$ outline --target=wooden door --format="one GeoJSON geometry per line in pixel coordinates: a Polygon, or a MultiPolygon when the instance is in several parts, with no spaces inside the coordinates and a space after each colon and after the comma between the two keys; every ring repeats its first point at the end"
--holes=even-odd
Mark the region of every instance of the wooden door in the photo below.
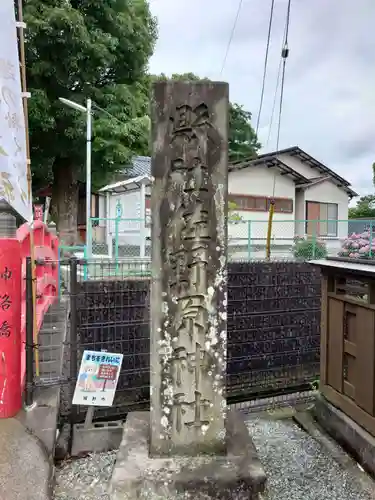
{"type": "Polygon", "coordinates": [[[306,234],[309,236],[319,236],[319,230],[320,210],[320,203],[314,202],[306,202],[306,217],[307,221],[306,228],[306,234]]]}

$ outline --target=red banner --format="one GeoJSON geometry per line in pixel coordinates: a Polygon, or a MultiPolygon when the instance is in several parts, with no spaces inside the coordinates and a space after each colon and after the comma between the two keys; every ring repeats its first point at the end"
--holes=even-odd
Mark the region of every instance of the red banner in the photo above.
{"type": "Polygon", "coordinates": [[[21,261],[20,244],[18,240],[14,239],[0,239],[0,418],[8,418],[16,415],[21,408],[21,294],[21,261]]]}

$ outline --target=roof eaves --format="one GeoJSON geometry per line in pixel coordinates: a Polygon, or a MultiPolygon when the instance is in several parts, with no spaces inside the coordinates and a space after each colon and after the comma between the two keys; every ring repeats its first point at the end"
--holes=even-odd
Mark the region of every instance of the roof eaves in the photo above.
{"type": "Polygon", "coordinates": [[[350,186],[350,182],[345,179],[336,173],[328,167],[307,153],[298,146],[293,146],[295,147],[286,148],[275,153],[279,155],[284,154],[288,154],[291,156],[297,156],[303,162],[309,164],[312,168],[316,168],[322,173],[326,173],[340,181],[346,186],[350,186]]]}
{"type": "MultiPolygon", "coordinates": [[[[322,173],[326,173],[335,178],[347,186],[350,186],[350,182],[345,179],[339,175],[307,153],[298,146],[291,146],[293,147],[286,148],[276,151],[268,153],[265,153],[258,155],[257,159],[264,159],[273,157],[277,157],[283,154],[288,154],[292,156],[296,156],[300,157],[301,161],[310,162],[310,167],[319,169],[322,173]]],[[[245,162],[251,161],[251,159],[245,160],[245,162]]]]}
{"type": "Polygon", "coordinates": [[[270,168],[276,167],[285,174],[288,174],[301,181],[302,182],[308,182],[308,179],[304,176],[287,165],[275,156],[271,155],[262,155],[254,159],[246,160],[239,164],[231,167],[229,171],[234,171],[253,166],[264,165],[270,168]]]}
{"type": "MultiPolygon", "coordinates": [[[[325,181],[336,181],[338,180],[331,177],[333,176],[328,175],[320,178],[311,179],[309,182],[305,183],[298,184],[297,187],[303,189],[308,189],[325,181]]],[[[355,197],[359,195],[354,191],[354,190],[350,188],[350,186],[340,184],[336,184],[338,188],[344,189],[351,197],[355,197]]]]}

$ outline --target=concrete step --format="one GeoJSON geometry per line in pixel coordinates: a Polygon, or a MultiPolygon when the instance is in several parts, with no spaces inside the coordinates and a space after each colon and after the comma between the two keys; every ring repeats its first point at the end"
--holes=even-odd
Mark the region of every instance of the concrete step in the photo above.
{"type": "Polygon", "coordinates": [[[48,330],[41,330],[38,337],[39,339],[39,344],[44,346],[47,345],[51,345],[49,344],[55,345],[62,344],[64,332],[64,330],[50,330],[46,329],[48,330]]]}

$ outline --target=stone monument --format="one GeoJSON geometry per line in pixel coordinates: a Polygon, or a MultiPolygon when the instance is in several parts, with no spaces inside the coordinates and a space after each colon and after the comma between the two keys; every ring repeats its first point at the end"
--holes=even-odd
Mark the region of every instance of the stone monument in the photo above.
{"type": "Polygon", "coordinates": [[[155,87],[153,110],[153,154],[152,172],[154,183],[151,202],[153,227],[152,235],[151,344],[151,418],[152,424],[151,451],[154,455],[175,453],[192,456],[207,450],[224,454],[226,347],[226,242],[228,143],[228,85],[223,83],[176,84],[163,82],[155,87]]]}
{"type": "Polygon", "coordinates": [[[177,82],[165,81],[154,84],[152,102],[152,174],[154,178],[151,202],[152,226],[151,351],[151,412],[129,414],[111,485],[112,499],[171,499],[188,498],[255,499],[264,488],[265,476],[241,413],[227,412],[225,394],[226,364],[226,311],[227,307],[226,270],[228,158],[228,84],[220,82],[177,82]]]}

